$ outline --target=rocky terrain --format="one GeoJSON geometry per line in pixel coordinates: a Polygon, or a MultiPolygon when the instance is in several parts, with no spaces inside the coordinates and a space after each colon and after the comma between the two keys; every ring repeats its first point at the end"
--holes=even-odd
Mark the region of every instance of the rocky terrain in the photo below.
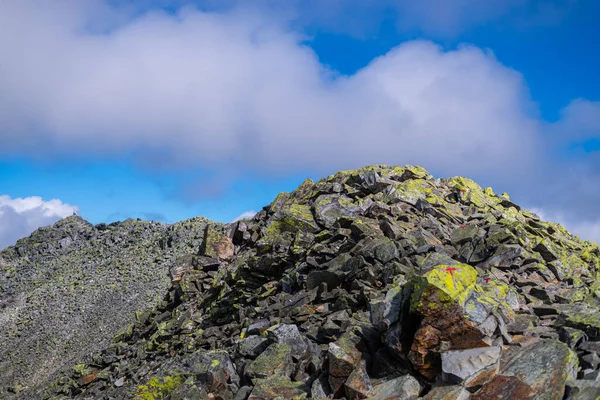
{"type": "MultiPolygon", "coordinates": [[[[129,221],[113,227],[122,241],[142,252],[144,260],[155,260],[153,265],[134,265],[143,258],[130,258],[129,271],[152,269],[152,273],[113,283],[116,289],[104,299],[105,308],[96,307],[92,329],[82,310],[70,310],[69,319],[79,323],[62,330],[80,338],[63,344],[51,383],[19,380],[15,372],[2,380],[5,397],[56,399],[320,399],[333,398],[358,399],[595,399],[600,397],[600,252],[598,245],[576,238],[559,225],[544,221],[488,188],[483,189],[467,178],[435,179],[422,168],[374,166],[355,171],[344,171],[315,183],[308,180],[292,193],[283,193],[252,219],[226,225],[210,224],[202,220],[168,226],[129,221]],[[122,328],[109,345],[91,335],[105,325],[122,328]],[[90,344],[89,353],[80,348],[64,358],[73,344],[90,344]],[[135,293],[162,300],[135,303],[135,293]],[[171,282],[168,288],[159,282],[168,271],[171,282]],[[112,302],[124,305],[114,313],[112,302]],[[70,361],[70,369],[60,369],[70,361]]],[[[98,228],[70,219],[35,234],[2,254],[2,300],[12,312],[2,311],[3,321],[13,321],[26,306],[15,306],[23,290],[30,294],[25,304],[46,302],[41,295],[70,289],[57,277],[44,286],[45,279],[35,276],[37,261],[56,266],[58,276],[81,267],[89,280],[93,267],[106,261],[97,246],[103,241],[86,239],[72,250],[58,246],[66,228],[80,225],[98,237],[98,228]],[[36,282],[45,288],[41,293],[27,286],[36,282]],[[85,258],[62,258],[72,254],[86,254],[85,258]]],[[[21,334],[28,340],[36,340],[40,325],[23,330],[19,324],[8,329],[0,328],[3,338],[21,334]]],[[[1,363],[6,372],[18,351],[30,351],[13,343],[3,346],[1,363]]],[[[104,295],[100,285],[90,287],[94,296],[104,295]]],[[[75,305],[80,298],[74,291],[69,300],[75,305]]],[[[38,324],[46,321],[30,310],[38,324]]],[[[104,279],[115,279],[106,269],[104,279]]],[[[114,260],[125,258],[116,250],[114,260]]],[[[89,282],[73,279],[86,288],[89,282]]],[[[45,316],[58,323],[60,316],[45,316]]],[[[21,370],[36,371],[28,364],[21,370]]]]}
{"type": "Polygon", "coordinates": [[[197,251],[202,242],[208,221],[202,217],[171,225],[130,220],[120,223],[93,226],[76,215],[57,222],[53,227],[42,228],[0,253],[0,399],[9,391],[18,392],[48,381],[57,371],[71,366],[90,352],[105,348],[123,327],[135,321],[135,312],[149,310],[160,302],[171,285],[167,270],[176,259],[197,251]]]}

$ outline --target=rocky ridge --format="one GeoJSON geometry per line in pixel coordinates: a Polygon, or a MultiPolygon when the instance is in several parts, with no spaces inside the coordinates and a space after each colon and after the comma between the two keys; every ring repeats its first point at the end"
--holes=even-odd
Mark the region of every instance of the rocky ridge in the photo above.
{"type": "Polygon", "coordinates": [[[0,252],[0,398],[19,391],[27,398],[30,387],[48,382],[59,371],[83,359],[89,352],[103,349],[123,327],[135,321],[135,312],[147,311],[160,303],[171,284],[167,270],[175,259],[196,251],[202,242],[206,226],[211,223],[203,218],[196,218],[171,225],[130,219],[120,223],[92,225],[75,215],[57,222],[54,226],[41,228],[28,237],[0,252]]]}
{"type": "Polygon", "coordinates": [[[598,246],[569,234],[562,226],[544,221],[510,201],[506,194],[498,195],[466,178],[435,179],[421,167],[370,166],[356,171],[344,171],[315,183],[308,180],[292,193],[283,193],[252,219],[224,226],[207,224],[201,241],[186,256],[172,259],[170,266],[172,285],[164,299],[149,312],[136,314],[136,322],[122,330],[107,347],[48,385],[35,391],[38,397],[56,399],[300,399],[304,398],[389,399],[590,399],[600,396],[600,342],[599,283],[600,253],[598,246]]]}

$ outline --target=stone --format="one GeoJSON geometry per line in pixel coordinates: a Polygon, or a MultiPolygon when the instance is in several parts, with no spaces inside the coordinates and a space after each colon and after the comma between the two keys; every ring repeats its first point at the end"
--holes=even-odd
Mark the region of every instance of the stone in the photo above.
{"type": "Polygon", "coordinates": [[[435,252],[433,253],[429,253],[424,260],[421,265],[421,273],[427,272],[440,265],[453,266],[460,263],[447,255],[435,252]]]}
{"type": "Polygon", "coordinates": [[[384,299],[374,299],[369,303],[370,319],[371,323],[375,325],[379,330],[384,331],[400,319],[404,300],[407,297],[403,295],[403,285],[393,285],[387,292],[384,299]]]}
{"type": "Polygon", "coordinates": [[[347,398],[354,399],[368,399],[373,393],[373,387],[366,369],[366,365],[364,360],[360,360],[362,361],[357,365],[349,376],[344,384],[344,387],[347,398]]]}
{"type": "Polygon", "coordinates": [[[313,271],[308,274],[307,279],[307,290],[311,290],[318,287],[323,283],[327,284],[327,289],[332,290],[338,287],[342,284],[342,278],[344,277],[337,273],[330,271],[313,271]]]}
{"type": "Polygon", "coordinates": [[[314,203],[315,216],[318,223],[328,228],[334,228],[337,222],[341,217],[358,216],[362,212],[361,208],[354,203],[352,199],[345,196],[331,195],[324,195],[317,198],[314,203]]]}
{"type": "Polygon", "coordinates": [[[329,385],[327,381],[327,378],[325,374],[321,374],[318,378],[313,381],[311,388],[311,399],[323,399],[328,398],[330,392],[329,385]]]}
{"type": "Polygon", "coordinates": [[[574,380],[567,383],[568,393],[567,397],[564,397],[568,400],[583,400],[598,399],[600,396],[600,382],[595,381],[583,380],[574,380]]]}
{"type": "Polygon", "coordinates": [[[241,387],[233,398],[232,400],[246,400],[249,396],[251,393],[253,389],[253,387],[249,386],[245,386],[241,387]]]}
{"type": "Polygon", "coordinates": [[[203,351],[199,350],[184,358],[180,364],[174,364],[168,369],[170,373],[189,374],[194,374],[197,380],[195,384],[209,393],[219,393],[223,394],[226,392],[232,396],[238,389],[240,380],[235,367],[227,351],[219,350],[203,351]]]}
{"type": "Polygon", "coordinates": [[[377,385],[373,388],[374,395],[369,399],[374,400],[412,400],[418,397],[422,389],[417,379],[409,375],[405,375],[397,378],[386,381],[377,385]]]}
{"type": "Polygon", "coordinates": [[[247,330],[248,334],[253,335],[258,335],[266,331],[271,325],[270,321],[267,319],[262,319],[264,320],[259,320],[254,322],[249,325],[247,330]]]}
{"type": "Polygon", "coordinates": [[[461,245],[469,242],[473,242],[476,238],[480,236],[481,232],[480,228],[476,225],[464,225],[454,230],[451,235],[451,240],[454,246],[461,245]]]}
{"type": "Polygon", "coordinates": [[[565,326],[560,327],[558,331],[560,340],[568,346],[574,350],[583,340],[588,339],[583,331],[565,326]]]}
{"type": "Polygon", "coordinates": [[[235,250],[233,243],[229,237],[213,228],[207,226],[204,239],[202,254],[207,257],[216,258],[222,260],[229,261],[233,257],[235,250]]]}
{"type": "Polygon", "coordinates": [[[242,355],[246,357],[255,358],[259,355],[268,347],[269,343],[269,339],[256,335],[252,335],[247,337],[240,341],[238,345],[238,352],[242,355]]]}
{"type": "MultiPolygon", "coordinates": [[[[536,394],[532,388],[517,377],[513,376],[497,375],[479,390],[470,397],[470,400],[493,400],[516,399],[522,400],[537,399],[536,394]]],[[[559,399],[559,397],[554,398],[559,399]]]]}
{"type": "Polygon", "coordinates": [[[329,343],[328,348],[329,372],[329,383],[333,393],[338,393],[347,379],[353,371],[362,358],[362,354],[357,346],[362,340],[355,335],[351,334],[345,334],[340,339],[335,342],[329,343]]]}
{"type": "Polygon", "coordinates": [[[469,391],[465,388],[456,384],[451,386],[441,386],[433,387],[430,392],[426,395],[422,397],[422,400],[470,400],[470,395],[469,391]]]}
{"type": "Polygon", "coordinates": [[[275,343],[271,345],[261,354],[246,367],[246,374],[251,378],[265,378],[274,375],[290,376],[293,370],[292,355],[292,350],[290,345],[275,343]]]}
{"type": "Polygon", "coordinates": [[[498,267],[510,267],[523,253],[523,249],[520,245],[514,244],[501,244],[490,258],[477,265],[478,267],[483,268],[488,268],[493,266],[498,267]]]}
{"type": "Polygon", "coordinates": [[[474,377],[483,370],[489,367],[493,367],[498,372],[501,351],[501,347],[484,347],[480,348],[441,352],[442,368],[442,379],[448,383],[461,383],[474,377]]]}
{"type": "Polygon", "coordinates": [[[274,375],[270,377],[256,380],[254,387],[248,399],[249,400],[269,400],[278,399],[295,400],[308,399],[308,393],[303,384],[299,382],[293,382],[285,376],[274,375]]]}
{"type": "Polygon", "coordinates": [[[559,400],[563,398],[566,382],[571,379],[575,379],[578,362],[576,354],[564,344],[555,340],[541,340],[526,347],[511,347],[503,353],[500,369],[497,376],[485,384],[472,398],[479,399],[499,399],[503,398],[536,399],[553,399],[559,400]]]}
{"type": "MultiPolygon", "coordinates": [[[[36,388],[48,386],[53,380],[89,355],[106,349],[116,336],[136,322],[136,313],[140,315],[159,305],[170,292],[172,285],[170,270],[178,259],[197,252],[201,245],[205,228],[211,222],[203,218],[195,218],[169,225],[132,219],[112,224],[92,225],[78,216],[69,216],[49,226],[40,228],[27,237],[20,240],[18,245],[0,249],[0,350],[0,398],[4,398],[3,388],[14,387],[16,381],[27,382],[21,394],[25,399],[42,397],[30,392],[36,388]]],[[[87,387],[95,387],[105,381],[98,379],[83,384],[87,387]]],[[[111,384],[120,377],[111,377],[110,390],[120,389],[111,384]]],[[[132,384],[127,379],[123,385],[127,387],[132,384]]],[[[76,381],[71,388],[78,391],[76,381]]]]}
{"type": "Polygon", "coordinates": [[[600,356],[600,342],[590,341],[587,340],[582,342],[577,346],[578,349],[593,353],[599,354],[600,356]]]}
{"type": "Polygon", "coordinates": [[[567,312],[560,315],[564,317],[566,326],[578,329],[584,332],[588,338],[592,341],[600,340],[600,313],[596,311],[589,311],[585,312],[567,312]]]}
{"type": "Polygon", "coordinates": [[[507,324],[507,329],[508,333],[513,334],[522,334],[529,331],[533,328],[532,320],[528,315],[519,314],[515,316],[515,319],[511,323],[507,324]]]}
{"type": "Polygon", "coordinates": [[[441,342],[447,342],[449,346],[448,350],[459,350],[489,346],[491,338],[487,336],[495,324],[487,318],[492,312],[504,315],[510,320],[514,314],[504,300],[508,292],[506,285],[498,282],[491,282],[484,286],[478,283],[476,270],[468,264],[457,264],[450,266],[438,266],[418,277],[415,283],[410,306],[411,311],[423,316],[420,326],[415,335],[409,358],[415,368],[428,379],[434,379],[441,371],[440,348],[441,342]]]}
{"type": "Polygon", "coordinates": [[[387,378],[395,376],[404,375],[408,373],[410,369],[409,364],[405,357],[401,359],[394,357],[386,347],[382,347],[376,351],[374,356],[371,376],[375,378],[387,378]]]}
{"type": "Polygon", "coordinates": [[[588,367],[594,369],[592,370],[596,370],[599,368],[600,364],[600,356],[596,353],[591,353],[581,357],[582,367],[588,367]]]}
{"type": "Polygon", "coordinates": [[[283,324],[267,330],[269,338],[276,343],[286,345],[291,349],[292,354],[299,355],[297,356],[304,354],[308,348],[296,325],[287,324],[283,324]]]}

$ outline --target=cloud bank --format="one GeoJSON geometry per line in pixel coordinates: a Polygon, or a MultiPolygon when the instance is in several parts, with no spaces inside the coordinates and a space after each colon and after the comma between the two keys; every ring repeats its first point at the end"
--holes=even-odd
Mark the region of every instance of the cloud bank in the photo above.
{"type": "MultiPolygon", "coordinates": [[[[520,195],[512,197],[525,204],[549,210],[567,206],[574,210],[589,210],[600,200],[600,193],[589,185],[599,176],[600,164],[594,153],[566,160],[559,150],[575,141],[589,147],[599,137],[598,104],[579,98],[565,109],[561,120],[550,125],[539,118],[522,75],[499,62],[490,51],[467,45],[448,50],[428,41],[404,42],[351,75],[342,75],[322,64],[301,31],[295,30],[281,15],[234,7],[211,12],[189,7],[171,13],[152,11],[136,15],[110,6],[99,0],[48,2],[23,0],[3,2],[0,17],[0,90],[11,95],[0,96],[0,153],[49,157],[103,155],[114,157],[135,155],[145,165],[209,169],[225,176],[236,176],[235,171],[280,175],[308,171],[321,174],[375,163],[423,165],[439,176],[466,175],[520,195]],[[592,197],[577,196],[592,191],[592,197]]],[[[447,27],[481,23],[532,4],[528,1],[490,2],[476,10],[474,0],[456,0],[453,12],[444,23],[447,27]]],[[[405,16],[416,15],[439,4],[438,0],[428,0],[423,8],[412,8],[413,2],[388,2],[405,16]]],[[[588,217],[587,211],[573,211],[571,217],[579,223],[588,217]]],[[[423,27],[428,21],[416,19],[423,27]]],[[[438,14],[425,13],[430,19],[438,14]]]]}
{"type": "Polygon", "coordinates": [[[0,129],[9,145],[3,151],[45,153],[53,148],[57,152],[93,152],[122,153],[160,150],[181,164],[232,165],[242,168],[288,171],[307,166],[331,170],[347,164],[414,162],[445,170],[476,164],[481,171],[494,172],[497,164],[511,154],[517,162],[513,169],[523,169],[539,140],[535,120],[528,115],[529,99],[521,76],[498,62],[491,53],[467,45],[448,52],[430,42],[418,41],[402,44],[352,76],[340,76],[321,65],[313,51],[302,43],[302,37],[274,21],[254,13],[209,13],[191,9],[181,10],[176,16],[154,11],[102,34],[88,28],[92,15],[103,3],[61,1],[61,7],[27,1],[6,2],[0,15],[0,50],[3,55],[0,78],[0,87],[12,95],[0,98],[0,129]]]}
{"type": "Polygon", "coordinates": [[[50,225],[63,218],[69,216],[78,211],[77,207],[64,203],[57,199],[45,201],[40,197],[35,196],[24,198],[12,198],[6,195],[0,195],[0,249],[13,245],[17,240],[26,236],[40,227],[50,225]]]}

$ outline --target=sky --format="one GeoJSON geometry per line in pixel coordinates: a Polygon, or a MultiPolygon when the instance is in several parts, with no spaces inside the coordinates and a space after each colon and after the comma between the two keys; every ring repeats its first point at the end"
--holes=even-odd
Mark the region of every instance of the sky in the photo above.
{"type": "Polygon", "coordinates": [[[317,180],[337,171],[372,164],[421,165],[437,177],[468,176],[498,192],[508,192],[515,202],[565,226],[585,239],[600,241],[600,57],[598,50],[600,3],[594,0],[422,0],[385,0],[365,2],[357,0],[195,0],[63,0],[57,3],[29,0],[0,0],[0,249],[38,228],[77,212],[92,223],[111,222],[131,217],[170,223],[199,215],[225,223],[258,211],[282,191],[291,191],[307,177],[317,180]]]}

